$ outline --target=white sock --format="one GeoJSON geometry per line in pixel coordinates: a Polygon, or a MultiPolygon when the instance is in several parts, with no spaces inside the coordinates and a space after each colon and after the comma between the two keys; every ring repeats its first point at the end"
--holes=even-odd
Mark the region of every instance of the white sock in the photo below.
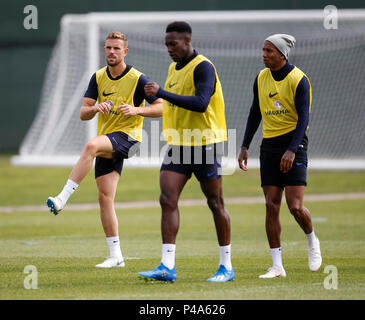
{"type": "Polygon", "coordinates": [[[282,262],[282,256],[281,247],[277,248],[270,248],[270,250],[273,262],[273,266],[276,267],[283,267],[282,262]]]}
{"type": "Polygon", "coordinates": [[[308,247],[312,247],[313,245],[313,241],[317,239],[315,234],[314,229],[313,229],[311,233],[307,234],[306,235],[308,246],[308,247]]]}
{"type": "Polygon", "coordinates": [[[220,258],[219,265],[223,265],[228,271],[232,270],[231,257],[231,244],[224,246],[219,246],[220,258]]]}
{"type": "Polygon", "coordinates": [[[174,244],[162,244],[162,257],[161,262],[169,269],[170,269],[174,268],[175,264],[175,255],[176,245],[174,244]]]}
{"type": "Polygon", "coordinates": [[[123,259],[123,258],[120,246],[119,236],[115,236],[113,237],[108,237],[106,238],[110,251],[110,256],[113,257],[117,257],[123,259]]]}
{"type": "Polygon", "coordinates": [[[65,205],[70,196],[71,196],[78,187],[78,184],[73,181],[69,179],[68,179],[66,184],[61,192],[57,197],[62,200],[63,205],[65,205]]]}

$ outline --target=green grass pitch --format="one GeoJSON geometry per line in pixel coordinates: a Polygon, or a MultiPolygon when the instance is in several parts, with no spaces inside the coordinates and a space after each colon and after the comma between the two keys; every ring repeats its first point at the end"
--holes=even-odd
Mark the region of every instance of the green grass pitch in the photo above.
{"type": "MultiPolygon", "coordinates": [[[[125,267],[105,270],[94,268],[109,254],[97,210],[83,211],[63,210],[57,217],[50,213],[45,205],[47,197],[58,192],[66,180],[71,168],[16,168],[9,166],[9,157],[0,157],[0,206],[44,205],[43,209],[32,211],[0,213],[0,300],[72,299],[175,300],[196,299],[200,300],[293,299],[350,299],[357,300],[365,298],[365,199],[314,202],[304,201],[314,219],[314,226],[321,243],[323,262],[321,269],[315,273],[309,271],[305,236],[288,211],[284,202],[281,211],[283,261],[287,274],[287,278],[265,279],[257,278],[272,264],[264,228],[265,212],[264,204],[227,204],[231,219],[232,233],[232,261],[237,278],[231,283],[216,284],[204,282],[216,271],[218,264],[218,247],[212,216],[207,206],[181,207],[180,228],[177,240],[176,265],[178,279],[173,285],[139,280],[136,273],[158,266],[161,253],[160,208],[117,209],[122,252],[127,259],[125,267]],[[38,274],[37,289],[25,289],[24,282],[27,276],[24,270],[28,265],[36,266],[38,274]],[[337,269],[337,289],[329,289],[325,287],[326,278],[332,274],[323,272],[328,265],[337,269]]],[[[319,171],[309,170],[307,194],[346,193],[365,192],[365,171],[319,171]]],[[[159,193],[159,169],[142,170],[125,168],[118,187],[117,202],[152,200],[157,200],[159,193]]],[[[252,169],[245,173],[236,171],[233,175],[223,177],[225,197],[261,196],[258,171],[252,169]]],[[[94,203],[97,199],[93,173],[90,173],[72,198],[69,203],[94,203]]],[[[182,195],[183,199],[202,198],[198,183],[193,178],[187,185],[182,195]]]]}

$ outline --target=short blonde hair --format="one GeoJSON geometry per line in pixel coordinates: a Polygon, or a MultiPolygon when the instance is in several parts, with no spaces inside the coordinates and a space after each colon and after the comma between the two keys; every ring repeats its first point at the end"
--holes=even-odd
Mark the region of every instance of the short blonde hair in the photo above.
{"type": "Polygon", "coordinates": [[[128,39],[126,35],[118,31],[113,31],[111,32],[107,35],[106,40],[109,39],[119,39],[123,41],[124,41],[125,47],[128,47],[128,39]]]}

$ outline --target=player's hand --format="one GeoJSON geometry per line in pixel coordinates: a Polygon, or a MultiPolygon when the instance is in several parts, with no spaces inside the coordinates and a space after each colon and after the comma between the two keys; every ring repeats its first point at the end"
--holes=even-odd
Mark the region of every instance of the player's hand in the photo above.
{"type": "Polygon", "coordinates": [[[156,96],[157,93],[160,87],[159,86],[156,82],[148,82],[144,87],[144,89],[146,96],[156,96]]]}
{"type": "Polygon", "coordinates": [[[117,111],[121,113],[126,116],[133,116],[137,115],[139,110],[138,107],[135,107],[124,103],[124,102],[119,106],[117,107],[117,111]]]}
{"type": "Polygon", "coordinates": [[[282,173],[287,173],[292,167],[295,157],[295,153],[289,150],[286,150],[281,159],[280,166],[280,171],[284,172],[282,173]]]}
{"type": "Polygon", "coordinates": [[[109,103],[105,102],[102,103],[97,105],[96,107],[96,111],[102,113],[102,114],[106,114],[109,113],[110,109],[111,109],[111,105],[109,103]]]}
{"type": "Polygon", "coordinates": [[[241,170],[246,171],[248,170],[247,165],[248,153],[248,149],[246,147],[242,147],[238,158],[238,163],[241,170]]]}

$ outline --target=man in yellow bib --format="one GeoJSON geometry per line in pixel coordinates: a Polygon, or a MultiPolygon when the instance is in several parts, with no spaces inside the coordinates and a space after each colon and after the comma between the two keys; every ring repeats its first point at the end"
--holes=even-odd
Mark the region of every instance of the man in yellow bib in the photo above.
{"type": "Polygon", "coordinates": [[[314,232],[309,210],[303,206],[304,191],[306,184],[308,139],[306,134],[309,118],[312,96],[311,86],[308,77],[299,69],[287,61],[290,50],[295,45],[295,37],[285,34],[274,34],[265,40],[263,48],[263,60],[266,68],[261,70],[254,83],[254,99],[250,110],[240,154],[238,158],[239,166],[243,171],[247,171],[248,149],[262,118],[263,122],[263,138],[260,148],[260,166],[261,184],[265,196],[266,206],[266,231],[273,262],[273,266],[269,268],[268,272],[259,277],[264,278],[285,277],[286,275],[282,262],[280,238],[281,228],[279,214],[283,192],[285,188],[285,197],[289,210],[305,233],[307,238],[308,248],[309,270],[318,271],[322,262],[319,241],[314,232]]]}
{"type": "Polygon", "coordinates": [[[231,262],[230,225],[229,215],[224,205],[222,190],[221,165],[220,161],[222,144],[227,138],[223,96],[221,84],[214,66],[208,59],[194,50],[191,44],[192,29],[188,23],[181,21],[169,23],[166,29],[165,43],[169,54],[174,62],[170,65],[164,89],[160,88],[157,83],[148,83],[145,87],[145,94],[163,98],[163,131],[164,137],[169,147],[166,153],[161,169],[160,177],[162,220],[161,228],[162,238],[162,257],[160,266],[150,271],[138,273],[143,277],[163,281],[176,281],[175,258],[176,238],[179,227],[179,220],[178,199],[186,183],[193,173],[199,181],[202,190],[207,199],[208,205],[213,214],[219,244],[220,256],[218,271],[206,281],[211,282],[226,282],[234,279],[234,273],[231,262]]]}
{"type": "Polygon", "coordinates": [[[128,52],[128,41],[126,36],[119,32],[112,32],[107,35],[104,48],[107,65],[99,70],[92,76],[81,107],[80,114],[81,120],[89,120],[98,115],[98,125],[97,136],[89,141],[84,148],[80,158],[73,169],[65,186],[59,195],[47,198],[47,205],[56,216],[64,207],[68,199],[91,169],[95,158],[95,177],[98,189],[101,220],[111,255],[102,263],[95,266],[101,268],[124,267],[124,261],[120,246],[117,217],[114,208],[114,199],[124,160],[134,155],[137,151],[142,138],[143,117],[160,117],[162,113],[162,100],[152,96],[145,96],[144,85],[150,81],[140,72],[133,67],[125,63],[125,58],[128,52]],[[145,99],[150,103],[150,107],[145,107],[145,99]]]}

